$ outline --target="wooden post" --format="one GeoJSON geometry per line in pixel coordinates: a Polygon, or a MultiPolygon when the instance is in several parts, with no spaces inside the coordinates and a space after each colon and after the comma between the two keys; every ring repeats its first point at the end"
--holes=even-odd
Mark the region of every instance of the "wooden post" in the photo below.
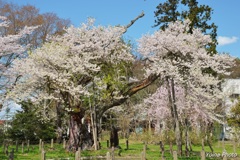
{"type": "Polygon", "coordinates": [[[106,155],[106,160],[111,160],[111,157],[109,152],[107,152],[106,155]]]}
{"type": "Polygon", "coordinates": [[[223,160],[227,160],[227,156],[225,154],[223,157],[223,160]]]}
{"type": "Polygon", "coordinates": [[[12,151],[11,151],[9,156],[9,160],[14,160],[14,149],[12,147],[12,151]]]}
{"type": "Polygon", "coordinates": [[[5,150],[5,154],[8,155],[8,145],[10,144],[6,143],[5,150]]]}
{"type": "Polygon", "coordinates": [[[66,146],[66,141],[67,140],[63,139],[63,147],[65,150],[66,146]]]}
{"type": "Polygon", "coordinates": [[[206,159],[205,152],[203,149],[201,152],[201,160],[205,160],[206,159]]]}
{"type": "Polygon", "coordinates": [[[177,151],[173,151],[173,158],[174,160],[178,160],[178,158],[177,151]]]}
{"type": "Polygon", "coordinates": [[[40,139],[39,142],[39,151],[41,151],[42,147],[42,139],[40,139]]]}
{"type": "Polygon", "coordinates": [[[82,148],[78,147],[78,154],[79,160],[81,160],[81,149],[82,148]]]}
{"type": "Polygon", "coordinates": [[[160,141],[160,151],[162,155],[162,159],[164,159],[164,145],[162,141],[160,141]]]}
{"type": "Polygon", "coordinates": [[[80,160],[78,155],[80,154],[78,152],[80,151],[76,151],[75,154],[75,160],[80,160]]]}
{"type": "Polygon", "coordinates": [[[22,142],[22,153],[24,153],[24,142],[22,142]]]}
{"type": "Polygon", "coordinates": [[[18,152],[18,140],[16,140],[16,152],[18,152]]]}
{"type": "Polygon", "coordinates": [[[41,155],[41,160],[46,160],[46,153],[42,148],[41,155]]]}
{"type": "Polygon", "coordinates": [[[126,143],[126,148],[128,151],[129,147],[129,142],[127,138],[126,143]]]}
{"type": "Polygon", "coordinates": [[[234,139],[233,144],[233,152],[236,153],[236,143],[234,139]]]}
{"type": "Polygon", "coordinates": [[[44,150],[44,141],[42,141],[41,149],[44,150]]]}
{"type": "Polygon", "coordinates": [[[51,139],[51,147],[53,150],[53,139],[51,139]]]}
{"type": "Polygon", "coordinates": [[[109,140],[107,140],[107,148],[109,148],[109,140]]]}
{"type": "Polygon", "coordinates": [[[225,150],[225,141],[223,137],[222,144],[222,148],[224,152],[225,150]]]}
{"type": "Polygon", "coordinates": [[[170,152],[173,156],[173,146],[171,141],[169,145],[170,151],[170,152]]]}
{"type": "Polygon", "coordinates": [[[98,146],[99,148],[97,149],[101,149],[102,147],[100,141],[98,141],[98,146]]]}
{"type": "Polygon", "coordinates": [[[142,150],[141,155],[141,160],[145,160],[144,153],[142,150]]]}
{"type": "Polygon", "coordinates": [[[29,152],[30,141],[28,139],[27,142],[27,152],[29,152]]]}
{"type": "Polygon", "coordinates": [[[3,145],[3,152],[5,155],[5,152],[6,144],[4,140],[3,145]]]}
{"type": "Polygon", "coordinates": [[[202,138],[202,150],[204,150],[204,138],[202,138]]]}
{"type": "Polygon", "coordinates": [[[143,159],[146,160],[146,151],[147,147],[146,142],[144,142],[143,151],[143,159]]]}
{"type": "Polygon", "coordinates": [[[114,150],[115,150],[114,146],[112,146],[111,154],[112,160],[115,160],[114,150]]]}

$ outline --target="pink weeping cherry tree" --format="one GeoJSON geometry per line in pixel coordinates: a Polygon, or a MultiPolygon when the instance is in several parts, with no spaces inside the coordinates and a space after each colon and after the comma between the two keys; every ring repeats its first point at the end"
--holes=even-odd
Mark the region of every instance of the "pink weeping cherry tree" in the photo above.
{"type": "MultiPolygon", "coordinates": [[[[178,21],[172,23],[164,30],[160,30],[151,35],[144,35],[139,41],[139,46],[138,50],[148,62],[146,70],[146,76],[157,74],[161,75],[161,80],[165,81],[165,86],[168,98],[171,115],[174,121],[176,142],[179,154],[182,154],[182,140],[180,128],[180,117],[179,112],[184,110],[180,110],[181,105],[177,103],[176,85],[184,90],[183,95],[186,97],[190,97],[191,101],[190,102],[186,100],[185,104],[183,108],[192,106],[186,104],[191,103],[200,102],[203,100],[217,101],[221,96],[219,84],[221,80],[217,77],[210,73],[221,74],[228,74],[227,70],[233,63],[233,58],[226,54],[210,54],[206,49],[211,41],[210,35],[205,35],[197,28],[193,29],[191,33],[188,32],[190,21],[186,19],[184,22],[178,21]]],[[[215,105],[205,103],[205,108],[217,107],[215,105]]],[[[199,110],[203,111],[202,108],[199,110]]]]}

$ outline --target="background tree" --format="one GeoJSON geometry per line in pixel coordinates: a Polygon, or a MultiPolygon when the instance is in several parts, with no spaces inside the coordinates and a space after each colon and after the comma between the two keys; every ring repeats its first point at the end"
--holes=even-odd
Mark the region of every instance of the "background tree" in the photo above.
{"type": "Polygon", "coordinates": [[[192,33],[193,28],[198,28],[205,34],[207,34],[211,36],[212,40],[212,42],[207,45],[208,50],[210,54],[215,54],[217,53],[216,49],[217,41],[217,26],[213,23],[208,24],[211,19],[211,15],[213,11],[212,8],[207,5],[199,5],[197,0],[167,0],[166,2],[162,3],[161,3],[157,6],[157,10],[154,12],[156,18],[154,27],[160,27],[160,29],[165,29],[168,25],[171,22],[175,22],[173,21],[179,20],[183,21],[184,19],[188,19],[191,21],[188,32],[192,33]]]}
{"type": "Polygon", "coordinates": [[[27,45],[23,46],[18,42],[23,38],[24,38],[33,32],[36,28],[37,27],[26,27],[22,30],[19,31],[18,34],[14,35],[6,35],[5,32],[9,26],[10,22],[8,21],[6,17],[4,17],[0,16],[0,36],[1,34],[0,49],[0,84],[1,92],[2,96],[0,97],[2,101],[2,104],[4,104],[3,99],[6,92],[6,90],[9,86],[10,82],[14,83],[12,78],[11,75],[8,74],[7,70],[15,57],[19,57],[23,56],[23,53],[31,46],[27,45]]]}
{"type": "MultiPolygon", "coordinates": [[[[35,48],[41,45],[46,39],[46,35],[61,34],[63,33],[63,28],[69,26],[70,22],[69,20],[62,19],[56,16],[58,15],[52,13],[40,14],[38,9],[33,6],[29,5],[24,6],[20,6],[10,3],[4,1],[0,1],[0,15],[6,18],[0,20],[2,21],[5,20],[5,21],[1,27],[1,36],[2,36],[6,39],[2,40],[2,47],[1,51],[0,60],[1,68],[8,68],[11,64],[16,58],[21,58],[20,56],[26,55],[26,50],[31,48],[35,48]],[[36,28],[31,30],[31,35],[30,32],[23,29],[27,26],[31,26],[36,28]],[[10,42],[10,37],[11,39],[12,42],[10,42]],[[8,46],[12,45],[12,47],[8,46]]],[[[7,80],[6,75],[5,77],[1,77],[2,81],[6,82],[7,80]]],[[[3,76],[3,73],[0,75],[3,76]]],[[[5,84],[0,85],[4,86],[5,84]]]]}
{"type": "Polygon", "coordinates": [[[8,131],[8,135],[10,139],[17,140],[29,140],[33,142],[37,143],[39,139],[42,139],[46,141],[50,141],[52,138],[56,138],[56,134],[55,127],[53,120],[47,120],[42,118],[42,115],[38,114],[36,114],[37,112],[37,108],[29,101],[25,101],[27,102],[20,102],[22,110],[17,112],[14,117],[11,123],[11,127],[8,131]]]}
{"type": "MultiPolygon", "coordinates": [[[[1,36],[15,37],[12,35],[18,35],[18,39],[17,37],[10,42],[5,38],[3,42],[8,45],[5,46],[1,44],[2,48],[8,49],[8,51],[1,50],[2,55],[0,57],[1,73],[0,78],[1,82],[1,90],[2,90],[1,94],[5,94],[6,90],[9,86],[14,81],[11,76],[12,75],[5,74],[5,70],[13,63],[15,59],[22,58],[30,54],[32,49],[39,47],[47,40],[47,36],[56,35],[62,35],[64,32],[64,28],[70,25],[70,20],[59,18],[56,14],[52,13],[46,13],[40,14],[38,9],[34,6],[30,5],[19,6],[10,2],[1,0],[0,3],[0,15],[6,17],[8,21],[6,26],[1,28],[1,36]],[[23,29],[27,26],[38,26],[31,34],[19,36],[23,29]],[[10,44],[16,47],[10,50],[10,44]],[[10,80],[13,80],[11,83],[10,80]],[[30,51],[27,53],[26,51],[30,51]]],[[[63,114],[62,107],[57,103],[51,103],[51,109],[55,108],[57,111],[57,116],[53,115],[57,120],[56,124],[58,127],[59,132],[57,135],[62,135],[61,131],[63,130],[63,125],[64,120],[61,118],[63,114]]],[[[42,109],[46,110],[46,106],[42,105],[42,109]]],[[[58,139],[60,142],[61,136],[59,136],[58,139]]]]}
{"type": "Polygon", "coordinates": [[[63,19],[57,16],[56,14],[52,13],[46,13],[40,14],[38,9],[35,6],[29,5],[18,6],[18,5],[12,3],[8,3],[4,1],[0,1],[0,15],[3,16],[7,17],[7,19],[11,22],[8,28],[5,32],[7,35],[12,34],[16,34],[22,29],[26,26],[39,26],[37,30],[36,29],[33,35],[21,40],[23,44],[32,44],[32,47],[36,48],[46,41],[47,35],[56,35],[56,34],[60,35],[64,32],[64,28],[70,25],[71,21],[67,19],[63,19]]]}

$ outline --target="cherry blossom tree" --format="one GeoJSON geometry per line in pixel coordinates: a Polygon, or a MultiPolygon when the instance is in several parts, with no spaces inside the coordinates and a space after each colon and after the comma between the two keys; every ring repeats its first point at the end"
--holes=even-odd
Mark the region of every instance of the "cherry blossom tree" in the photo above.
{"type": "MultiPolygon", "coordinates": [[[[185,93],[185,89],[175,85],[175,91],[177,111],[180,123],[182,127],[185,131],[185,142],[186,152],[188,152],[190,147],[189,138],[189,127],[194,128],[199,128],[200,124],[207,126],[214,121],[221,122],[221,121],[214,112],[215,106],[219,105],[217,101],[213,99],[218,97],[207,98],[199,95],[197,95],[191,91],[193,90],[188,89],[189,94],[187,96],[185,93]]],[[[173,117],[171,109],[169,102],[169,97],[167,88],[166,83],[159,87],[156,92],[149,97],[144,100],[144,106],[148,106],[146,107],[144,112],[146,112],[155,120],[160,123],[164,125],[163,129],[172,130],[174,122],[172,118],[173,117]]]]}
{"type": "MultiPolygon", "coordinates": [[[[164,31],[160,30],[151,35],[144,35],[139,41],[139,52],[147,59],[149,63],[146,69],[146,76],[157,74],[161,75],[162,80],[166,81],[166,86],[168,94],[171,114],[174,120],[176,141],[178,148],[178,153],[182,155],[182,149],[179,113],[178,108],[179,107],[177,103],[175,85],[177,85],[185,89],[184,94],[186,97],[190,94],[194,101],[198,101],[197,97],[205,97],[208,99],[214,98],[213,100],[217,100],[221,94],[219,88],[220,79],[216,76],[207,73],[206,71],[209,67],[217,74],[228,74],[225,70],[232,65],[233,58],[226,54],[219,54],[213,55],[207,51],[205,46],[211,42],[211,39],[209,35],[204,35],[199,29],[193,28],[192,33],[188,33],[190,21],[186,20],[183,22],[177,21],[170,24],[164,31]]],[[[210,108],[215,106],[207,106],[210,108]]]]}
{"type": "Polygon", "coordinates": [[[108,109],[121,104],[125,101],[132,95],[138,91],[151,84],[158,76],[151,76],[143,80],[135,82],[129,82],[129,77],[125,76],[124,67],[134,61],[130,46],[122,40],[122,35],[126,32],[127,28],[133,24],[142,14],[134,20],[127,27],[118,26],[114,27],[94,26],[94,19],[89,19],[87,23],[83,23],[80,28],[70,27],[66,29],[66,33],[62,36],[55,36],[49,37],[49,42],[37,49],[32,53],[27,58],[15,61],[14,67],[8,71],[17,76],[21,76],[8,94],[7,98],[17,101],[23,101],[29,98],[36,103],[46,100],[50,102],[54,100],[64,105],[65,109],[70,114],[70,119],[69,130],[70,128],[69,150],[74,150],[80,145],[83,149],[92,145],[90,134],[82,120],[87,112],[91,107],[95,107],[99,117],[108,109]],[[94,99],[94,104],[92,103],[94,99]]]}
{"type": "Polygon", "coordinates": [[[12,79],[11,75],[8,74],[7,70],[15,59],[18,58],[22,57],[24,52],[28,49],[29,45],[21,45],[20,40],[22,39],[33,32],[37,27],[26,27],[17,34],[15,35],[6,35],[6,31],[10,24],[6,17],[0,16],[0,36],[1,34],[0,41],[0,80],[1,94],[1,98],[2,104],[4,100],[3,99],[6,92],[6,88],[8,88],[10,83],[9,83],[12,79]]]}

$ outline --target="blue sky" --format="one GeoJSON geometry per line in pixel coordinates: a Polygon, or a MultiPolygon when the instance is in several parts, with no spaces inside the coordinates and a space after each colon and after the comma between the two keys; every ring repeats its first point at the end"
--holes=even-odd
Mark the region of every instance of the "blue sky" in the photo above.
{"type": "MultiPolygon", "coordinates": [[[[144,34],[157,30],[157,28],[151,28],[154,24],[154,12],[158,4],[166,0],[121,0],[117,1],[113,0],[9,0],[9,1],[20,5],[24,5],[29,4],[33,5],[39,9],[41,13],[50,12],[56,13],[59,17],[64,18],[70,19],[75,26],[79,26],[81,23],[86,22],[88,17],[92,17],[96,19],[96,24],[105,25],[127,25],[129,22],[143,11],[145,12],[145,16],[132,26],[125,35],[125,38],[132,40],[134,42],[144,34]]],[[[218,27],[219,44],[217,48],[219,52],[226,52],[235,57],[240,57],[240,12],[239,8],[240,4],[240,0],[219,0],[215,1],[211,0],[199,0],[199,4],[206,4],[213,8],[214,12],[212,16],[212,20],[218,27]]]]}

